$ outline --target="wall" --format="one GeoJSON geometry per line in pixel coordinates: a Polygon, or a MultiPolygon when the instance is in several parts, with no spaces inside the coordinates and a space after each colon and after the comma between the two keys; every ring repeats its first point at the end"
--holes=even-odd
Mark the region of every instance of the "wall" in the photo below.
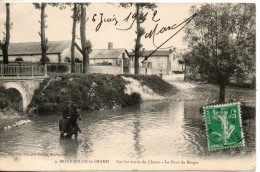
{"type": "MultiPolygon", "coordinates": [[[[152,75],[153,73],[152,74],[152,69],[148,68],[147,69],[147,73],[145,72],[145,68],[139,68],[139,74],[144,75],[152,75]]],[[[134,67],[130,67],[130,74],[134,74],[134,67]]]]}
{"type": "Polygon", "coordinates": [[[117,59],[90,59],[89,63],[90,61],[90,64],[96,64],[105,62],[110,63],[113,65],[117,65],[116,64],[115,60],[117,59]]]}
{"type": "Polygon", "coordinates": [[[118,57],[119,58],[111,58],[107,59],[109,58],[103,59],[96,59],[90,58],[89,63],[92,64],[96,64],[105,62],[110,63],[115,66],[120,66],[121,62],[120,62],[121,60],[119,59],[122,59],[123,53],[125,53],[125,58],[128,59],[129,59],[129,57],[126,52],[125,52],[121,53],[118,57]]]}
{"type": "Polygon", "coordinates": [[[171,69],[171,73],[173,71],[184,71],[185,67],[185,66],[181,64],[180,65],[178,61],[179,59],[173,55],[173,52],[170,56],[171,69]]]}
{"type": "MultiPolygon", "coordinates": [[[[31,62],[35,63],[40,62],[41,56],[42,55],[22,55],[19,57],[22,57],[23,61],[26,62],[31,62]]],[[[47,57],[51,60],[49,61],[53,63],[57,63],[59,62],[58,58],[59,60],[58,54],[47,54],[47,57]]],[[[9,55],[9,62],[14,62],[17,57],[18,57],[20,56],[15,56],[9,55]]],[[[3,59],[3,56],[0,56],[0,61],[4,60],[3,59]]]]}
{"type": "Polygon", "coordinates": [[[116,74],[121,74],[121,67],[119,66],[96,66],[90,65],[89,67],[90,73],[98,73],[109,74],[113,74],[118,75],[116,74]]]}
{"type": "MultiPolygon", "coordinates": [[[[166,56],[152,56],[148,58],[146,62],[151,62],[152,64],[151,70],[151,74],[153,74],[157,75],[161,73],[166,74],[168,74],[167,68],[168,62],[168,57],[166,56]]],[[[139,59],[140,71],[142,70],[141,67],[142,67],[142,63],[141,63],[144,59],[144,57],[140,57],[139,59]]],[[[134,62],[132,62],[132,67],[134,66],[134,62]]]]}

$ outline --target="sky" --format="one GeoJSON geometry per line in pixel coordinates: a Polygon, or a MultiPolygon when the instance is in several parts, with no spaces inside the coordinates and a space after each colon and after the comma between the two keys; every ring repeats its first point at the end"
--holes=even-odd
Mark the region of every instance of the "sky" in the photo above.
{"type": "MultiPolygon", "coordinates": [[[[103,49],[107,48],[109,42],[113,42],[113,48],[125,48],[131,51],[134,47],[134,41],[136,37],[135,31],[136,24],[135,22],[130,30],[117,30],[120,29],[125,29],[130,27],[133,20],[131,14],[127,23],[124,19],[132,12],[134,14],[135,8],[120,8],[118,3],[92,3],[87,9],[87,14],[88,20],[86,24],[87,29],[86,33],[87,37],[93,44],[93,49],[103,49]],[[103,13],[103,18],[116,18],[117,22],[115,26],[115,21],[109,22],[103,22],[98,31],[95,30],[100,21],[100,13],[103,13]],[[96,14],[94,23],[93,17],[96,14]]],[[[38,33],[40,30],[40,10],[35,9],[31,3],[10,3],[10,9],[11,21],[13,24],[11,31],[11,36],[10,43],[25,42],[40,42],[40,37],[38,33]]],[[[145,10],[144,13],[148,12],[146,21],[140,25],[145,28],[147,34],[157,26],[157,32],[163,27],[167,27],[176,24],[177,25],[192,15],[188,12],[193,4],[189,3],[157,3],[157,13],[154,18],[155,21],[151,20],[155,11],[149,10],[145,10]]],[[[47,26],[46,35],[49,41],[67,40],[71,40],[72,24],[72,7],[68,7],[63,10],[53,7],[47,5],[46,12],[47,16],[46,21],[47,26]]],[[[175,47],[181,49],[187,47],[182,38],[185,34],[183,30],[182,30],[162,47],[168,49],[171,47],[175,47]]],[[[178,29],[166,31],[155,36],[154,38],[156,46],[158,46],[175,33],[178,29]]],[[[3,36],[5,17],[5,6],[2,2],[0,5],[0,40],[3,36]]],[[[153,44],[153,40],[152,39],[142,37],[143,49],[152,50],[156,48],[153,44]]],[[[80,38],[79,27],[79,22],[77,25],[77,37],[80,38]]],[[[77,41],[80,46],[80,42],[79,38],[77,41]]]]}

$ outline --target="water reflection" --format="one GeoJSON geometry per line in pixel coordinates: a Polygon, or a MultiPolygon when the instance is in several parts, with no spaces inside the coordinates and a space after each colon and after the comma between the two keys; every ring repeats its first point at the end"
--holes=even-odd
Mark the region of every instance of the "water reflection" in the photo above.
{"type": "Polygon", "coordinates": [[[142,155],[145,150],[143,146],[141,144],[141,127],[142,129],[141,125],[141,121],[140,117],[141,118],[139,113],[134,113],[133,126],[134,127],[133,134],[134,144],[134,148],[136,155],[135,157],[137,158],[141,158],[143,157],[142,155]]]}
{"type": "Polygon", "coordinates": [[[78,149],[80,144],[80,141],[77,139],[72,139],[63,138],[59,139],[59,145],[63,150],[63,155],[71,157],[75,157],[76,158],[78,153],[78,149]]]}

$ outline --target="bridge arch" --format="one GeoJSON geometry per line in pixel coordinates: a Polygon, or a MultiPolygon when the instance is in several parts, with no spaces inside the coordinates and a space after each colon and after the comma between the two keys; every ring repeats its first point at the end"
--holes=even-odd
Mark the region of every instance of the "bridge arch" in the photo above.
{"type": "Polygon", "coordinates": [[[15,82],[8,82],[4,84],[5,88],[8,89],[12,88],[18,90],[22,97],[23,111],[25,112],[27,108],[27,107],[30,102],[28,102],[27,97],[27,93],[21,85],[15,82]]]}

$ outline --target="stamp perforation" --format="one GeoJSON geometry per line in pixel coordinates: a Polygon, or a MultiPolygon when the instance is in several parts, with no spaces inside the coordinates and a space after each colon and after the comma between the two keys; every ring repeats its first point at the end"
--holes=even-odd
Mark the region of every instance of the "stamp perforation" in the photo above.
{"type": "Polygon", "coordinates": [[[206,132],[208,145],[208,149],[209,151],[213,151],[223,149],[227,149],[232,148],[241,147],[245,146],[244,136],[244,132],[242,128],[242,122],[241,113],[240,102],[233,102],[231,103],[217,104],[211,105],[207,105],[203,107],[203,112],[205,123],[206,132]],[[209,131],[207,121],[206,109],[210,109],[215,107],[218,108],[232,106],[236,105],[238,109],[239,123],[241,138],[241,144],[226,146],[228,147],[221,147],[212,149],[210,146],[210,142],[209,131]]]}

